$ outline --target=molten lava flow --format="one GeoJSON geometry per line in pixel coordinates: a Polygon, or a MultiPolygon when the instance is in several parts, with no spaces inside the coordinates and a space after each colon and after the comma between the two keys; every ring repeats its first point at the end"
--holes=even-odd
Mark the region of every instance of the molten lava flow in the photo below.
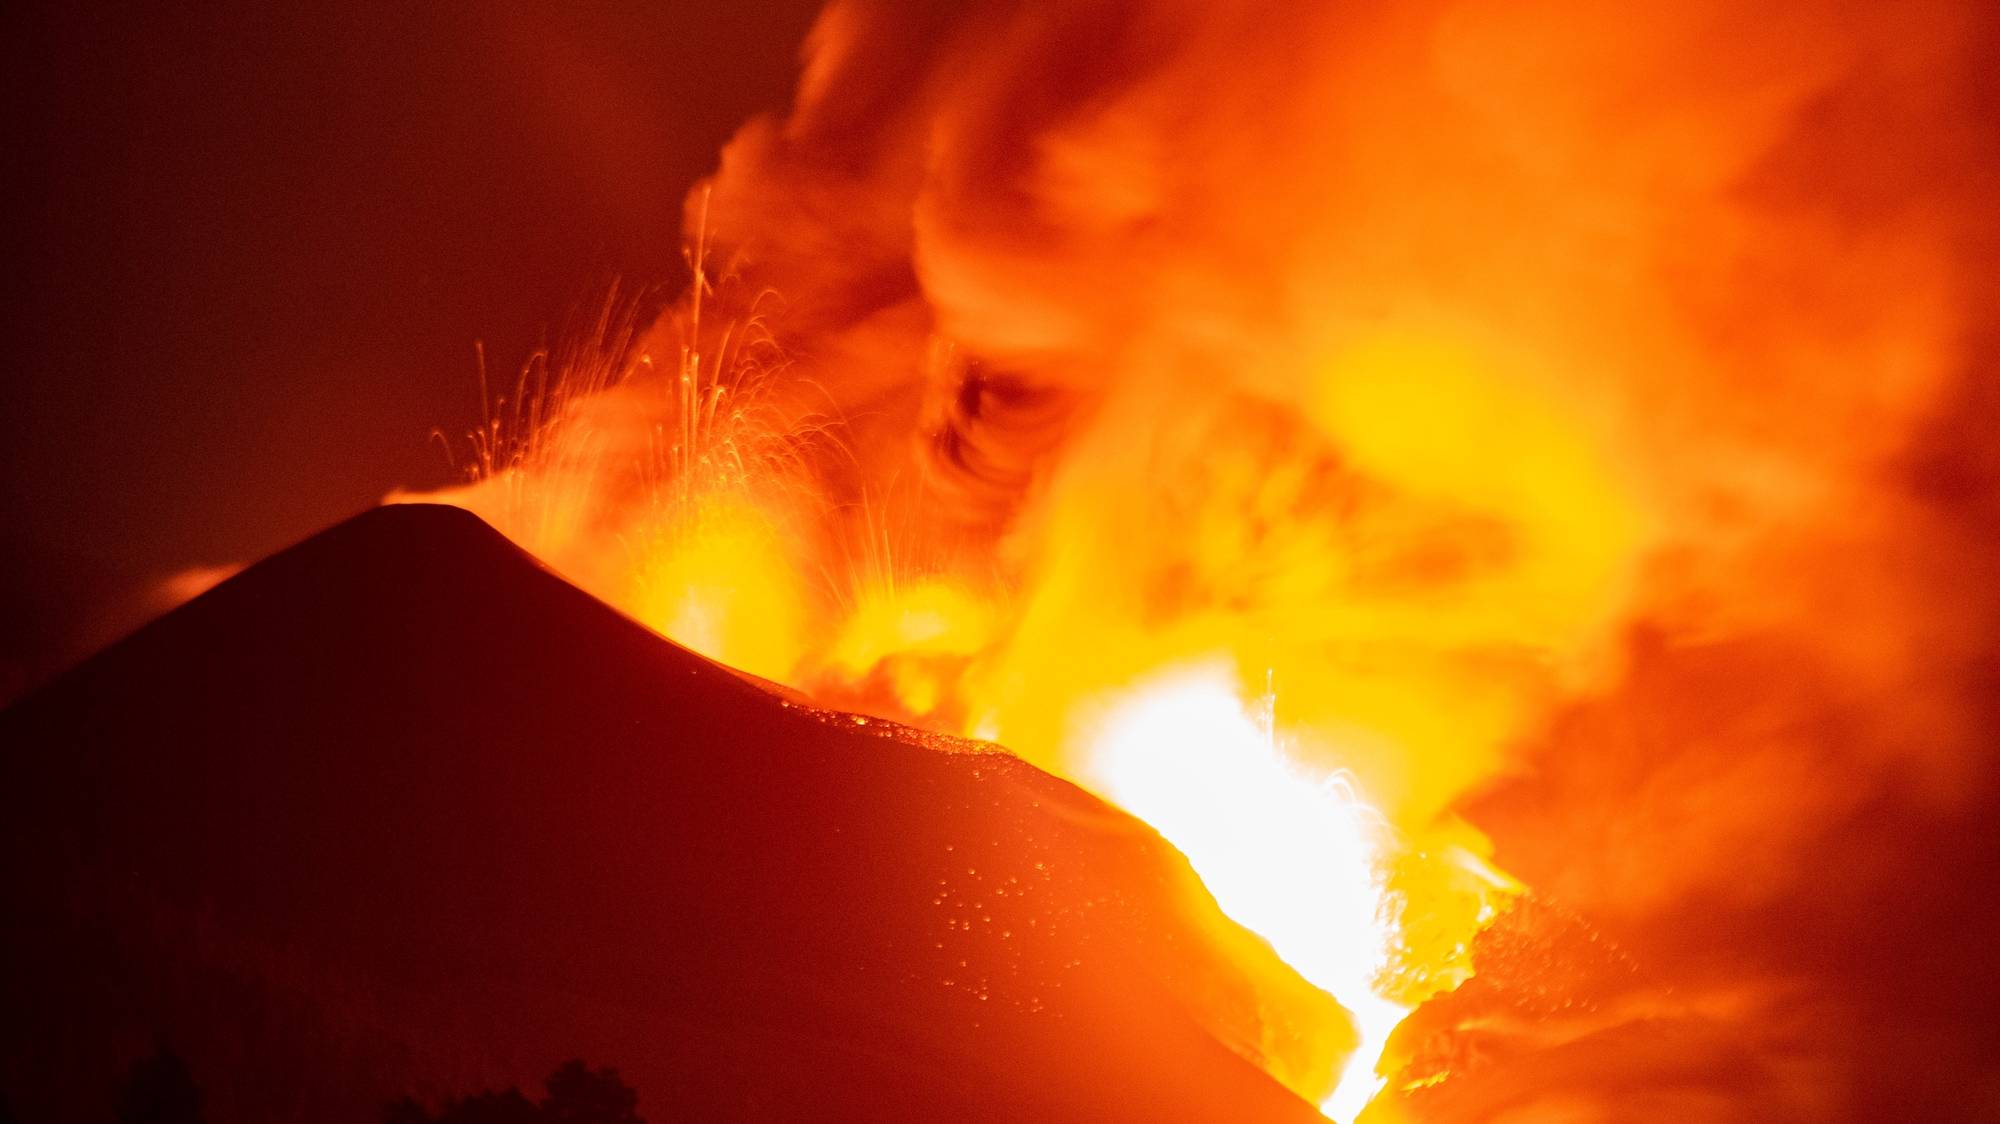
{"type": "Polygon", "coordinates": [[[1322,1108],[1336,1120],[1351,1121],[1382,1084],[1374,1069],[1388,1035],[1408,1008],[1383,996],[1377,982],[1391,970],[1392,910],[1385,885],[1390,829],[1353,789],[1349,777],[1310,777],[1282,752],[1269,715],[1260,723],[1245,713],[1227,667],[1170,671],[1110,705],[1079,755],[1082,775],[1109,798],[1150,823],[1182,851],[1226,914],[1269,940],[1275,951],[1307,979],[1335,997],[1355,1017],[1360,1042],[1322,1108]]]}

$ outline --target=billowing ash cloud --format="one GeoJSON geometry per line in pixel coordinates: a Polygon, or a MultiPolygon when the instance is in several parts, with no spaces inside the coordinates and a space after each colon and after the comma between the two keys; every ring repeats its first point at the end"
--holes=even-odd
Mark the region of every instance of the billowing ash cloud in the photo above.
{"type": "MultiPolygon", "coordinates": [[[[833,3],[813,30],[795,106],[742,129],[688,209],[711,289],[636,347],[673,392],[629,374],[566,414],[591,452],[525,466],[582,498],[545,555],[671,634],[827,697],[987,736],[1072,774],[1077,706],[1156,667],[1223,653],[1256,681],[1268,670],[1308,757],[1348,768],[1398,825],[1463,813],[1540,897],[1510,937],[1489,935],[1482,980],[1405,1028],[1453,1079],[1399,1099],[1421,1119],[1984,1119],[2000,1112],[1987,952],[1995,925],[1994,649],[2000,443],[1994,432],[1995,39],[1989,13],[1968,4],[1226,3],[833,3]],[[644,573],[689,574],[682,547],[715,527],[730,569],[763,584],[698,606],[654,604],[644,573]],[[930,597],[918,635],[870,615],[896,597],[930,597]],[[729,393],[715,397],[683,349],[719,347],[729,393]],[[1600,970],[1567,945],[1609,945],[1631,972],[1600,970]]],[[[501,515],[504,472],[465,501],[501,515]]]]}

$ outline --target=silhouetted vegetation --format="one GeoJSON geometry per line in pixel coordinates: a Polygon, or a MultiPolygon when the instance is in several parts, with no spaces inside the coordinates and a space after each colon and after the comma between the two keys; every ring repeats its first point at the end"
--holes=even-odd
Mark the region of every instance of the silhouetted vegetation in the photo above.
{"type": "Polygon", "coordinates": [[[382,1124],[646,1124],[636,1113],[637,1093],[619,1078],[614,1068],[591,1070],[578,1058],[560,1065],[545,1081],[546,1095],[538,1102],[529,1100],[518,1088],[478,1093],[448,1101],[435,1115],[411,1098],[403,1098],[385,1107],[382,1124]]]}
{"type": "Polygon", "coordinates": [[[152,1055],[137,1062],[128,1074],[117,1098],[116,1119],[120,1124],[203,1124],[202,1097],[182,1059],[162,1043],[152,1055]]]}

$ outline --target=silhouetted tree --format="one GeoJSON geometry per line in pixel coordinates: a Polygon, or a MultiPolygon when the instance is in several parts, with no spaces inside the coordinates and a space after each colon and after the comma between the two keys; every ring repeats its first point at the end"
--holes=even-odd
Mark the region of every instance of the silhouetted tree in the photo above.
{"type": "Polygon", "coordinates": [[[406,1097],[386,1105],[382,1117],[382,1124],[432,1124],[433,1118],[414,1098],[406,1097]]]}
{"type": "Polygon", "coordinates": [[[562,1064],[545,1082],[546,1094],[539,1104],[530,1101],[515,1087],[502,1092],[486,1092],[452,1100],[434,1117],[415,1100],[407,1097],[385,1106],[382,1124],[646,1124],[636,1113],[638,1094],[621,1080],[613,1068],[591,1070],[578,1058],[562,1064]]]}
{"type": "Polygon", "coordinates": [[[202,1124],[201,1094],[181,1059],[162,1043],[152,1055],[135,1063],[119,1093],[116,1118],[119,1124],[202,1124]]]}
{"type": "Polygon", "coordinates": [[[541,1103],[544,1124],[645,1124],[636,1113],[637,1092],[620,1080],[615,1069],[589,1070],[581,1059],[572,1059],[558,1068],[545,1082],[547,1094],[541,1103]]]}
{"type": "Polygon", "coordinates": [[[501,1092],[484,1092],[451,1101],[437,1119],[437,1124],[541,1124],[541,1114],[539,1108],[515,1087],[501,1092]]]}

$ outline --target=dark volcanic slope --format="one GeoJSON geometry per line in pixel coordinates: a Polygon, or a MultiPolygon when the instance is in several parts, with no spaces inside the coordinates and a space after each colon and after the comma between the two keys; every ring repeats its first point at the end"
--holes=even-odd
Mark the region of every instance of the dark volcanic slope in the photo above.
{"type": "Polygon", "coordinates": [[[1316,1115],[1238,1055],[1315,1049],[1257,1027],[1317,1001],[1290,982],[1255,988],[1219,954],[1212,909],[1177,856],[1142,826],[1017,760],[798,708],[655,636],[550,574],[469,514],[409,505],[372,511],[245,571],[0,715],[6,849],[4,1087],[23,1121],[103,1117],[116,1071],[164,1035],[207,1087],[213,1121],[369,1120],[387,1097],[531,1081],[568,1055],[622,1067],[652,1120],[1312,1121],[1316,1115]]]}

